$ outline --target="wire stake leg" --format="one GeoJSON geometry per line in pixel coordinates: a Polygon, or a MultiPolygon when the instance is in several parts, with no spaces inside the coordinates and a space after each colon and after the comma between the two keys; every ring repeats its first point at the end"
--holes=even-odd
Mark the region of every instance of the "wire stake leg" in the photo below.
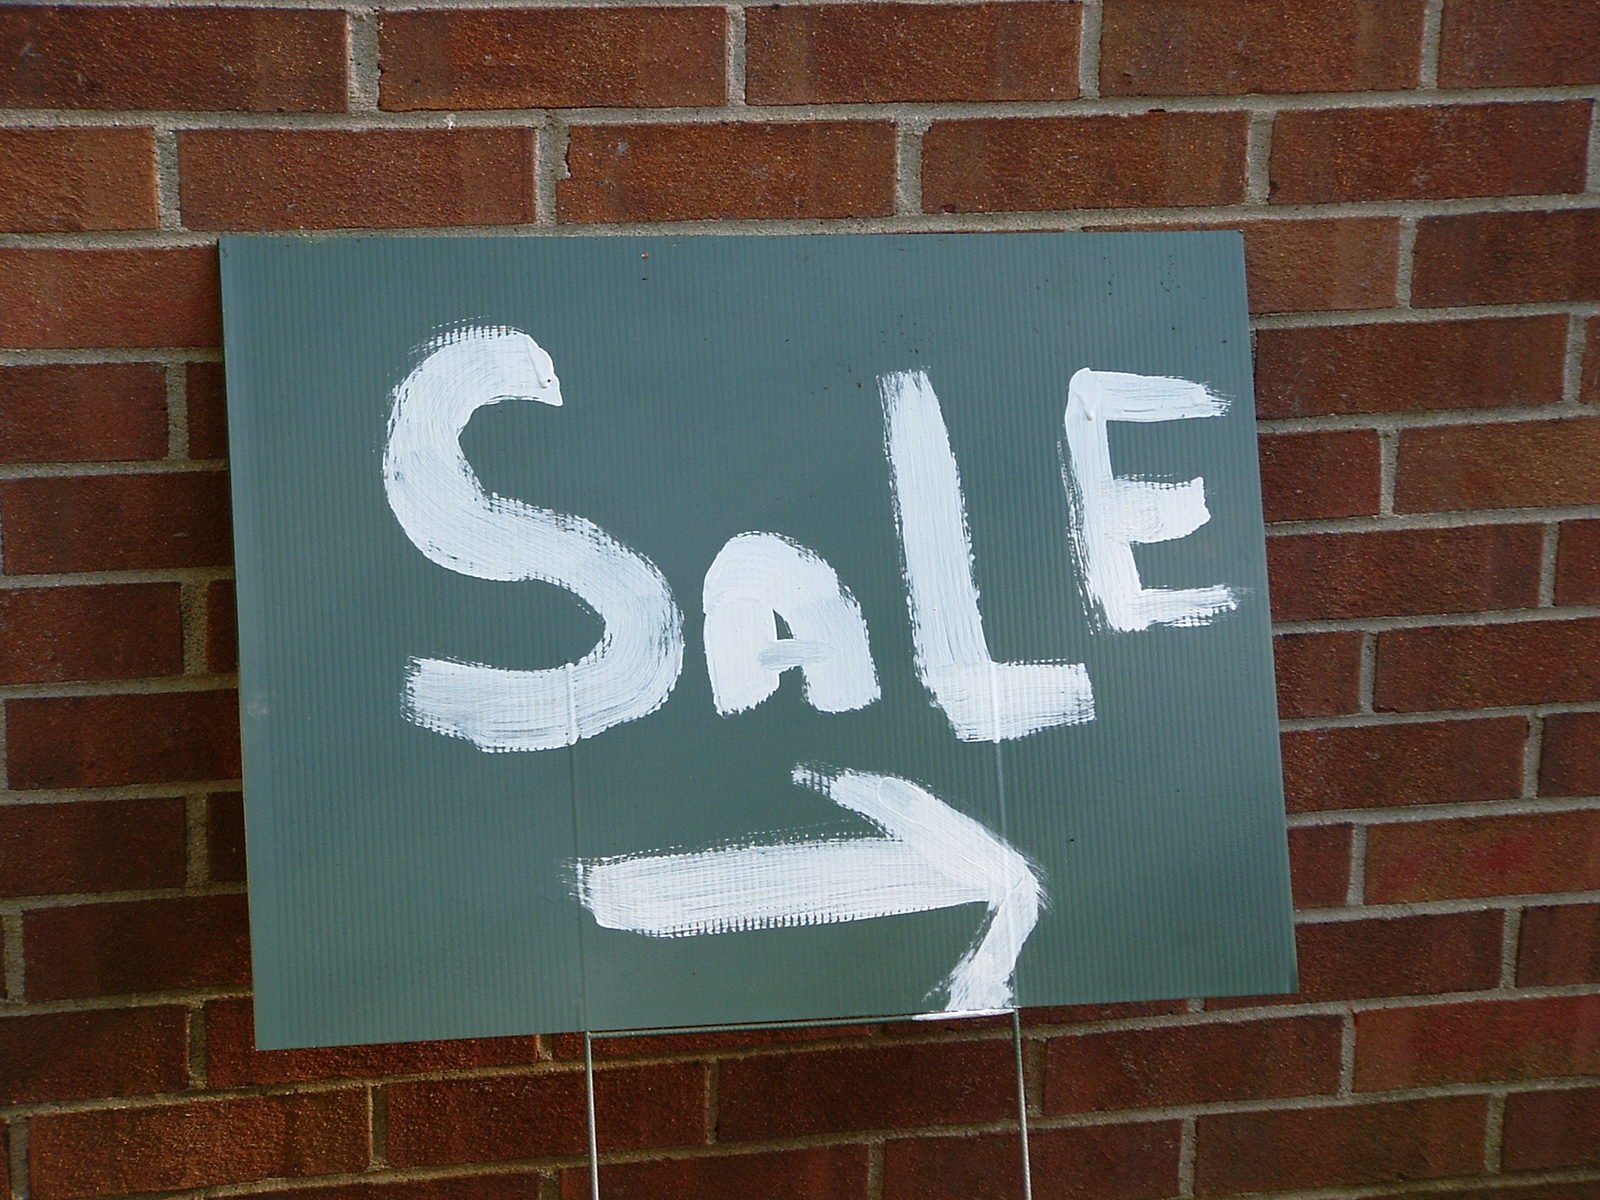
{"type": "Polygon", "coordinates": [[[589,1188],[591,1200],[599,1200],[598,1161],[594,1073],[591,1031],[585,1029],[583,1036],[585,1093],[589,1170],[589,1188]]]}
{"type": "Polygon", "coordinates": [[[1024,1070],[1023,1047],[1019,1010],[1012,1009],[1011,1016],[1018,1112],[1022,1177],[1022,1200],[1032,1200],[1031,1165],[1024,1070]]]}

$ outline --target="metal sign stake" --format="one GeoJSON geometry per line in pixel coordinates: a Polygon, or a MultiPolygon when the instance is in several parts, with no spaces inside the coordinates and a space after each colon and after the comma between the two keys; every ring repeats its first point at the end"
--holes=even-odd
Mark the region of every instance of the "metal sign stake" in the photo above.
{"type": "Polygon", "coordinates": [[[1023,1050],[1019,1009],[1012,1008],[1011,1019],[1018,1108],[1019,1134],[1022,1176],[1022,1200],[1032,1200],[1032,1189],[1029,1132],[1026,1103],[1023,1050]]]}
{"type": "Polygon", "coordinates": [[[583,1034],[585,1094],[587,1141],[590,1175],[590,1200],[599,1200],[598,1163],[594,1070],[593,1064],[591,1032],[586,1029],[583,1034]]]}

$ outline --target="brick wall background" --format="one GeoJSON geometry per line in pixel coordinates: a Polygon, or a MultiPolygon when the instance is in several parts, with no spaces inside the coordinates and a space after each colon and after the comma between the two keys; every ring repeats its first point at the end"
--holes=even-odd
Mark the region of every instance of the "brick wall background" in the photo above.
{"type": "MultiPolygon", "coordinates": [[[[1087,0],[1083,3],[655,5],[416,0],[413,5],[278,3],[0,6],[0,658],[5,794],[0,803],[0,1149],[0,1196],[48,1200],[152,1193],[338,1200],[578,1199],[586,1194],[578,1041],[560,1037],[268,1054],[251,1048],[215,232],[223,230],[446,227],[524,232],[1242,227],[1249,260],[1303,992],[1287,1001],[1140,1004],[1026,1013],[1026,1061],[1038,1195],[1123,1199],[1266,1192],[1278,1197],[1600,1198],[1600,136],[1600,0],[1087,0]]],[[[1009,1037],[1003,1022],[601,1042],[599,1109],[606,1195],[925,1200],[1019,1195],[1009,1037]]]]}

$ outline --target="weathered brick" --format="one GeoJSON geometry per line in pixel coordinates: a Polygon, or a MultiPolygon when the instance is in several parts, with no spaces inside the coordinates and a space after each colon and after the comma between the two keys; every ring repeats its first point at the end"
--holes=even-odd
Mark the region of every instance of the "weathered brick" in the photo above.
{"type": "Polygon", "coordinates": [[[1424,0],[1340,0],[1334,3],[1305,4],[1287,0],[1236,0],[1223,6],[1204,0],[1104,0],[1099,87],[1104,95],[1164,95],[1385,90],[1414,87],[1419,77],[1424,0]]]}
{"type": "Polygon", "coordinates": [[[1600,520],[1562,522],[1559,529],[1556,570],[1555,601],[1561,605],[1600,604],[1600,520]]]}
{"type": "Polygon", "coordinates": [[[1493,625],[1385,631],[1378,638],[1375,705],[1380,710],[1415,711],[1511,706],[1600,699],[1600,619],[1564,621],[1535,621],[1493,625]]]}
{"type": "Polygon", "coordinates": [[[1278,114],[1273,125],[1271,161],[1271,199],[1276,202],[1301,203],[1567,193],[1585,190],[1589,105],[1581,101],[1524,104],[1434,105],[1389,108],[1288,111],[1278,114]]]}
{"type": "Polygon", "coordinates": [[[130,1109],[53,1114],[30,1119],[29,1158],[30,1196],[35,1200],[61,1200],[242,1183],[278,1176],[332,1174],[357,1171],[367,1166],[367,1102],[360,1089],[301,1095],[257,1096],[130,1109]]]}
{"type": "Polygon", "coordinates": [[[77,905],[27,911],[23,918],[26,994],[32,1001],[240,986],[249,982],[249,945],[245,896],[215,895],[77,905]]]}
{"type": "Polygon", "coordinates": [[[182,886],[185,879],[185,808],[181,797],[119,800],[59,802],[0,806],[0,895],[17,896],[79,893],[182,886]]]}
{"type": "MultiPolygon", "coordinates": [[[[544,1175],[536,1170],[518,1171],[474,1172],[462,1175],[421,1179],[390,1179],[330,1186],[317,1184],[250,1192],[251,1200],[540,1200],[544,1195],[544,1175]]],[[[610,1171],[608,1167],[607,1184],[610,1188],[610,1171]]]]}
{"type": "Polygon", "coordinates": [[[1521,794],[1527,721],[1521,716],[1487,720],[1414,723],[1286,732],[1281,736],[1287,805],[1290,812],[1303,812],[1513,799],[1521,794]]]}
{"type": "Polygon", "coordinates": [[[1594,504],[1600,502],[1600,473],[1592,469],[1600,457],[1600,417],[1561,421],[1533,421],[1475,426],[1467,425],[1403,430],[1400,436],[1396,484],[1396,509],[1407,512],[1594,504]]]}
{"type": "Polygon", "coordinates": [[[1272,616],[1283,621],[1479,611],[1528,607],[1536,605],[1543,530],[1537,526],[1494,525],[1440,530],[1410,530],[1344,534],[1308,534],[1267,540],[1272,616]]]}
{"type": "Polygon", "coordinates": [[[1333,633],[1280,635],[1274,637],[1273,646],[1279,715],[1284,718],[1338,715],[1355,712],[1359,705],[1362,636],[1358,633],[1333,633]]]}
{"type": "MultiPolygon", "coordinates": [[[[764,1200],[859,1200],[867,1195],[867,1150],[865,1146],[832,1146],[785,1151],[606,1165],[603,1170],[603,1195],[609,1200],[656,1200],[660,1197],[760,1197],[764,1200]]],[[[561,1173],[562,1200],[587,1200],[591,1194],[589,1172],[583,1168],[570,1168],[561,1173]]]]}
{"type": "Polygon", "coordinates": [[[1524,910],[1519,931],[1517,970],[1517,984],[1522,987],[1555,986],[1573,984],[1600,983],[1600,903],[1532,907],[1524,910]]]}
{"type": "Polygon", "coordinates": [[[1338,1017],[1322,1016],[1278,1020],[1218,1023],[1137,1030],[1124,1030],[1055,1038],[1047,1044],[1044,1109],[1053,1114],[1301,1096],[1333,1092],[1338,1086],[1342,1022],[1338,1017]]]}
{"type": "Polygon", "coordinates": [[[729,1060],[720,1066],[718,1141],[739,1141],[848,1131],[998,1120],[1012,1114],[1014,1104],[1009,1045],[999,1042],[900,1044],[887,1047],[851,1048],[729,1060]]]}
{"type": "Polygon", "coordinates": [[[228,690],[120,695],[19,699],[6,701],[6,744],[10,787],[21,789],[91,787],[178,781],[232,779],[239,775],[238,693],[228,690]]]}
{"type": "Polygon", "coordinates": [[[1582,371],[1580,381],[1579,399],[1585,403],[1600,404],[1600,317],[1592,317],[1585,324],[1585,348],[1583,352],[1582,371]]]}
{"type": "Polygon", "coordinates": [[[994,118],[936,122],[922,138],[922,201],[926,212],[977,212],[1124,207],[1156,207],[1230,204],[1244,199],[1246,114],[1151,113],[1129,116],[994,118]]]}
{"type": "Polygon", "coordinates": [[[752,104],[786,104],[858,102],[1004,101],[1072,99],[1078,95],[1080,11],[1077,5],[1021,3],[966,3],[934,6],[896,3],[859,4],[753,7],[746,12],[746,96],[752,104]]]}
{"type": "Polygon", "coordinates": [[[1288,831],[1288,844],[1294,905],[1298,908],[1321,908],[1343,906],[1347,894],[1351,859],[1351,828],[1347,826],[1308,826],[1292,828],[1288,831]]]}
{"type": "Polygon", "coordinates": [[[183,247],[160,249],[0,249],[0,348],[30,348],[212,346],[220,342],[220,288],[215,247],[183,247]]]}
{"type": "Polygon", "coordinates": [[[314,130],[193,130],[178,135],[182,219],[187,227],[214,230],[368,228],[532,223],[536,218],[534,130],[525,128],[462,128],[451,130],[401,129],[354,131],[314,130]]]}
{"type": "MultiPolygon", "coordinates": [[[[395,1167],[581,1154],[585,1144],[584,1089],[581,1072],[567,1071],[491,1078],[402,1082],[388,1086],[387,1160],[395,1167]]],[[[649,1067],[605,1069],[596,1074],[597,1131],[601,1150],[701,1144],[706,1140],[706,1069],[702,1064],[684,1063],[649,1067]]]]}
{"type": "Polygon", "coordinates": [[[1365,1011],[1356,1014],[1355,1087],[1360,1090],[1426,1087],[1442,1084],[1580,1076],[1600,1073],[1600,994],[1513,1000],[1492,1000],[1365,1011]]]}
{"type": "Polygon", "coordinates": [[[207,872],[211,880],[221,882],[235,882],[244,880],[246,871],[245,839],[242,794],[235,792],[209,793],[206,806],[207,872]]]}
{"type": "Polygon", "coordinates": [[[154,228],[158,224],[154,137],[151,129],[129,128],[0,129],[0,231],[65,232],[154,228]]]}
{"type": "Polygon", "coordinates": [[[25,574],[225,565],[232,561],[228,480],[221,471],[186,471],[128,475],[52,476],[0,482],[0,519],[5,522],[4,567],[8,573],[25,574]]]}
{"type": "Polygon", "coordinates": [[[1366,898],[1371,904],[1468,897],[1512,895],[1600,889],[1600,810],[1531,814],[1378,825],[1369,829],[1366,865],[1366,898]]]}
{"type": "Polygon", "coordinates": [[[1379,443],[1377,433],[1369,429],[1262,435],[1258,440],[1263,504],[1266,520],[1273,522],[1374,514],[1378,511],[1380,491],[1379,443]]]}
{"type": "MultiPolygon", "coordinates": [[[[1151,1200],[1176,1194],[1180,1129],[1174,1121],[1032,1131],[1030,1138],[1030,1171],[1034,1194],[1067,1200],[1151,1200]]],[[[1016,1134],[983,1135],[889,1140],[884,1147],[883,1200],[1008,1200],[1023,1193],[1016,1134]]]]}
{"type": "Polygon", "coordinates": [[[1600,82],[1600,5],[1593,0],[1448,0],[1443,11],[1439,57],[1439,83],[1443,87],[1535,86],[1600,82]]]}
{"type": "Polygon", "coordinates": [[[558,183],[558,211],[562,220],[580,222],[657,221],[727,218],[761,219],[887,215],[894,208],[895,134],[888,122],[818,122],[778,124],[736,123],[574,127],[570,131],[567,154],[569,176],[558,183]]]}
{"type": "Polygon", "coordinates": [[[0,367],[0,425],[7,433],[0,441],[0,462],[21,463],[148,460],[166,456],[168,438],[164,372],[159,365],[143,363],[87,364],[0,367]]]}
{"type": "Polygon", "coordinates": [[[0,683],[30,683],[160,676],[183,673],[183,653],[178,584],[134,584],[97,587],[32,588],[0,591],[0,683]]]}
{"type": "Polygon", "coordinates": [[[1539,793],[1543,795],[1566,796],[1600,796],[1600,713],[1560,713],[1547,715],[1544,720],[1539,779],[1539,793]]]}
{"type": "Polygon", "coordinates": [[[203,362],[187,364],[185,378],[188,444],[188,457],[198,460],[225,459],[228,455],[224,371],[221,363],[203,362]]]}
{"type": "Polygon", "coordinates": [[[10,1104],[85,1098],[119,1097],[180,1090],[187,1085],[188,1040],[185,1010],[177,1007],[145,1007],[0,1017],[0,1103],[10,1104]]]}
{"type": "Polygon", "coordinates": [[[1455,409],[1552,404],[1561,400],[1567,323],[1559,316],[1268,329],[1256,332],[1255,378],[1257,416],[1269,418],[1432,409],[1455,409]]]}
{"type": "Polygon", "coordinates": [[[1566,1090],[1511,1093],[1505,1103],[1501,1165],[1506,1171],[1547,1170],[1600,1164],[1600,1088],[1581,1088],[1566,1090]]]}
{"type": "Polygon", "coordinates": [[[1197,1129],[1196,1190],[1198,1195],[1394,1182],[1476,1174],[1482,1171],[1487,1105],[1483,1097],[1452,1097],[1407,1102],[1199,1116],[1197,1129]]]}
{"type": "Polygon", "coordinates": [[[383,12],[380,20],[381,106],[390,110],[441,109],[512,109],[546,107],[638,107],[718,105],[725,99],[724,11],[716,7],[656,8],[633,4],[626,7],[383,12]]]}
{"type": "Polygon", "coordinates": [[[1412,296],[1418,307],[1551,301],[1600,300],[1600,257],[1591,252],[1600,239],[1600,208],[1549,212],[1493,212],[1422,218],[1418,223],[1412,296]]]}
{"type": "Polygon", "coordinates": [[[141,109],[278,111],[343,111],[346,103],[346,21],[338,11],[211,7],[201,8],[103,7],[29,5],[0,10],[0,106],[26,108],[141,109]]]}
{"type": "Polygon", "coordinates": [[[238,669],[238,635],[234,583],[230,580],[222,580],[206,585],[206,640],[208,669],[213,672],[230,673],[238,669]]]}
{"type": "Polygon", "coordinates": [[[261,1051],[256,1049],[251,1004],[249,1000],[221,1000],[208,1003],[204,1009],[207,1083],[213,1087],[287,1083],[350,1077],[365,1077],[531,1064],[537,1055],[536,1037],[489,1038],[306,1049],[261,1051]]]}

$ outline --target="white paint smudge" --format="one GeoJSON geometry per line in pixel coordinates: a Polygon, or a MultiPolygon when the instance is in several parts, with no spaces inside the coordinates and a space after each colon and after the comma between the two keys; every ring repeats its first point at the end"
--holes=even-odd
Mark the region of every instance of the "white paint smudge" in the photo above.
{"type": "Polygon", "coordinates": [[[1114,475],[1110,458],[1108,424],[1113,421],[1146,423],[1217,416],[1225,412],[1229,402],[1198,383],[1176,378],[1080,369],[1070,380],[1065,418],[1063,478],[1070,501],[1069,529],[1093,627],[1124,632],[1144,631],[1153,625],[1202,626],[1238,606],[1238,592],[1225,585],[1177,589],[1142,587],[1131,546],[1185,538],[1209,520],[1202,478],[1166,483],[1114,475]]]}
{"type": "Polygon", "coordinates": [[[382,467],[387,501],[408,538],[428,559],[457,573],[485,580],[550,583],[573,592],[603,620],[605,630],[594,648],[578,661],[547,669],[523,670],[432,658],[410,659],[403,698],[405,716],[425,728],[470,741],[483,751],[537,751],[567,746],[615,725],[649,715],[666,701],[681,671],[683,651],[682,617],[665,579],[653,564],[586,519],[486,493],[460,448],[460,435],[477,409],[512,398],[561,407],[562,392],[549,355],[528,335],[508,328],[470,328],[449,335],[396,387],[382,467]]]}
{"type": "Polygon", "coordinates": [[[782,671],[798,666],[804,674],[806,701],[823,713],[847,712],[872,704],[881,694],[869,646],[867,627],[855,598],[840,582],[831,565],[807,548],[774,533],[750,532],[728,540],[705,574],[703,593],[705,654],[715,707],[723,716],[753,708],[777,691],[782,671]],[[776,617],[782,616],[793,636],[779,638],[776,617]]]}
{"type": "Polygon", "coordinates": [[[918,674],[962,741],[998,741],[1019,738],[1046,728],[1094,720],[1093,690],[1084,664],[1052,662],[997,663],[991,658],[984,633],[973,571],[973,554],[959,474],[937,397],[925,372],[909,371],[880,376],[879,386],[885,412],[886,436],[918,674]]]}
{"type": "Polygon", "coordinates": [[[792,773],[795,784],[818,791],[871,822],[885,837],[723,846],[701,851],[636,854],[581,861],[575,867],[575,894],[602,927],[665,938],[847,922],[983,902],[990,911],[984,928],[941,986],[951,1012],[1008,1008],[1013,1002],[1011,979],[1018,955],[1036,923],[1044,895],[1028,860],[980,823],[960,813],[912,781],[886,775],[801,765],[792,773]]]}

